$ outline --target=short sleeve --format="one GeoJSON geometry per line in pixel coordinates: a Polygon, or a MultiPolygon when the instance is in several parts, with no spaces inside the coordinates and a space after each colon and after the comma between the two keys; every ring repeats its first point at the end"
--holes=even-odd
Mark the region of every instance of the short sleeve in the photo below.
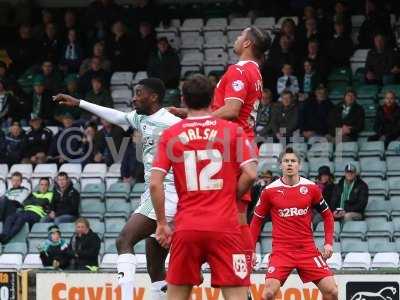
{"type": "Polygon", "coordinates": [[[257,161],[257,150],[255,145],[251,143],[243,129],[241,127],[237,126],[235,130],[236,130],[236,144],[235,142],[236,150],[236,159],[237,161],[240,165],[240,167],[244,166],[245,164],[253,161],[257,161]]]}
{"type": "Polygon", "coordinates": [[[232,66],[229,70],[226,79],[227,81],[225,85],[224,97],[224,101],[233,100],[238,100],[244,103],[248,92],[249,87],[247,83],[246,79],[244,75],[244,70],[236,66],[232,66]]]}
{"type": "Polygon", "coordinates": [[[140,130],[140,126],[141,120],[142,120],[144,116],[140,115],[135,110],[131,112],[127,114],[126,113],[126,118],[128,122],[132,128],[140,130]]]}
{"type": "Polygon", "coordinates": [[[268,215],[269,215],[271,207],[270,204],[269,200],[268,191],[267,189],[264,189],[261,194],[259,199],[256,205],[254,212],[254,216],[263,219],[268,215]]]}
{"type": "Polygon", "coordinates": [[[170,158],[169,151],[173,150],[168,148],[168,131],[164,131],[159,140],[156,155],[154,156],[153,167],[152,165],[152,170],[159,170],[165,173],[168,173],[172,163],[170,158]]]}
{"type": "Polygon", "coordinates": [[[321,213],[328,209],[329,208],[328,205],[324,199],[320,189],[317,185],[313,185],[312,188],[312,204],[315,209],[320,213],[321,213]]]}

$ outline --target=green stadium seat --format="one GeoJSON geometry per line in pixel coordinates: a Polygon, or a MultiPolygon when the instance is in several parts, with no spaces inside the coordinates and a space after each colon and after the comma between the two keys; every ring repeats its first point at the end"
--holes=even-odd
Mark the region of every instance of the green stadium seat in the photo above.
{"type": "Polygon", "coordinates": [[[357,159],[358,155],[358,143],[356,142],[342,142],[344,143],[340,143],[336,144],[335,150],[334,154],[335,158],[342,157],[347,157],[355,159],[357,159]]]}
{"type": "Polygon", "coordinates": [[[316,157],[325,157],[330,158],[332,157],[333,149],[333,144],[328,142],[325,142],[321,143],[314,143],[308,151],[307,154],[308,159],[316,157]]]}
{"type": "Polygon", "coordinates": [[[132,198],[131,200],[130,198],[131,210],[129,211],[133,212],[140,206],[141,200],[140,198],[132,198]]]}
{"type": "Polygon", "coordinates": [[[174,106],[179,107],[180,105],[181,100],[180,99],[180,93],[179,89],[167,89],[163,100],[163,106],[166,107],[174,106]]]}
{"type": "MultiPolygon", "coordinates": [[[[324,237],[324,224],[323,222],[319,222],[317,225],[315,230],[314,231],[314,237],[316,238],[320,238],[324,237]]],[[[334,236],[335,240],[339,240],[339,239],[341,228],[340,222],[336,221],[334,224],[334,236]]]]}
{"type": "Polygon", "coordinates": [[[400,177],[389,177],[388,180],[389,194],[390,196],[395,195],[400,195],[400,177]]]}
{"type": "Polygon", "coordinates": [[[318,169],[322,166],[328,166],[333,173],[334,169],[333,164],[327,157],[316,157],[314,158],[310,157],[309,160],[309,175],[310,177],[314,177],[318,175],[318,169]]]}
{"type": "Polygon", "coordinates": [[[345,255],[350,252],[368,252],[368,243],[360,240],[356,240],[346,239],[341,241],[341,252],[344,256],[345,255]]]}
{"type": "Polygon", "coordinates": [[[105,212],[105,206],[103,202],[101,202],[101,200],[97,198],[86,198],[82,199],[81,198],[80,207],[80,211],[82,216],[90,219],[97,219],[101,220],[102,219],[105,212]]]}
{"type": "Polygon", "coordinates": [[[377,237],[385,237],[389,240],[391,239],[394,230],[392,222],[387,222],[387,220],[379,219],[371,219],[373,220],[368,219],[367,222],[367,233],[366,235],[368,239],[372,237],[376,238],[377,237]]]}
{"type": "Polygon", "coordinates": [[[261,236],[262,237],[272,237],[272,222],[266,222],[263,227],[262,229],[261,236]]]}
{"type": "Polygon", "coordinates": [[[280,176],[281,172],[280,166],[277,159],[275,158],[260,158],[259,161],[258,166],[257,168],[258,172],[269,170],[273,173],[274,176],[280,176]]]}
{"type": "Polygon", "coordinates": [[[271,253],[272,251],[272,238],[263,237],[260,239],[261,245],[261,251],[262,255],[265,255],[267,253],[271,253]]]}
{"type": "Polygon", "coordinates": [[[309,176],[309,163],[306,161],[301,161],[299,172],[300,176],[302,176],[306,178],[310,177],[309,176]]]}
{"type": "Polygon", "coordinates": [[[59,226],[61,233],[64,238],[70,238],[73,234],[75,231],[75,223],[71,222],[69,223],[63,223],[59,224],[59,226]]]}
{"type": "Polygon", "coordinates": [[[385,151],[384,141],[373,141],[371,142],[365,142],[360,145],[359,157],[364,157],[379,156],[382,158],[383,158],[385,151]]]}
{"type": "Polygon", "coordinates": [[[18,253],[24,255],[26,255],[28,251],[26,242],[10,242],[4,246],[3,253],[18,253]]]}
{"type": "Polygon", "coordinates": [[[369,199],[367,206],[365,210],[364,215],[366,218],[380,218],[386,221],[390,219],[390,215],[392,210],[391,203],[390,201],[378,200],[373,200],[369,199]]]}
{"type": "Polygon", "coordinates": [[[364,158],[360,158],[360,162],[361,174],[364,178],[365,176],[370,177],[378,177],[385,178],[386,174],[386,165],[385,161],[380,160],[380,158],[376,157],[362,157],[364,158]]]}
{"type": "Polygon", "coordinates": [[[132,188],[130,195],[131,199],[132,197],[135,198],[140,197],[143,193],[145,189],[145,184],[143,183],[135,183],[135,184],[132,188]]]}
{"type": "Polygon", "coordinates": [[[368,248],[369,252],[373,255],[377,253],[394,252],[396,252],[396,244],[388,241],[386,238],[382,238],[376,237],[378,238],[372,238],[368,239],[368,248]]]}
{"type": "Polygon", "coordinates": [[[110,198],[112,199],[107,199],[105,202],[106,206],[106,210],[105,217],[125,217],[125,219],[131,210],[131,204],[124,199],[114,198],[110,198]]]}
{"type": "Polygon", "coordinates": [[[358,68],[353,76],[353,85],[358,86],[362,85],[364,83],[365,73],[365,68],[358,68]]]}
{"type": "Polygon", "coordinates": [[[350,83],[352,75],[352,72],[350,68],[337,68],[333,70],[332,70],[329,75],[328,78],[328,82],[343,82],[347,84],[350,83]]]}
{"type": "Polygon", "coordinates": [[[134,250],[135,254],[144,254],[146,253],[146,249],[145,240],[142,240],[134,246],[134,250]]]}
{"type": "Polygon", "coordinates": [[[105,252],[106,253],[117,253],[116,242],[116,238],[105,238],[104,244],[105,252]]]}
{"type": "Polygon", "coordinates": [[[393,141],[391,142],[390,142],[387,148],[386,153],[386,157],[391,156],[399,156],[400,154],[400,141],[393,141]]]}
{"type": "Polygon", "coordinates": [[[367,229],[367,223],[364,221],[346,221],[343,225],[342,231],[341,231],[340,235],[340,239],[351,238],[357,238],[361,240],[365,238],[365,236],[367,229]]]}
{"type": "Polygon", "coordinates": [[[44,223],[38,222],[40,223],[35,223],[32,227],[30,232],[28,235],[29,239],[36,237],[45,238],[48,236],[48,228],[54,223],[44,223]]]}
{"type": "Polygon", "coordinates": [[[358,99],[375,99],[378,93],[379,89],[380,88],[376,85],[361,85],[356,88],[357,96],[358,99]]]}
{"type": "Polygon", "coordinates": [[[380,178],[374,177],[366,177],[362,179],[365,181],[368,186],[369,190],[369,195],[386,196],[387,194],[387,185],[386,181],[385,181],[380,178]]]}
{"type": "Polygon", "coordinates": [[[400,176],[400,158],[399,156],[393,157],[392,156],[386,158],[387,172],[387,176],[400,176]]]}
{"type": "Polygon", "coordinates": [[[359,103],[363,108],[365,113],[365,118],[373,118],[376,116],[377,110],[377,106],[373,99],[363,99],[365,100],[360,100],[359,103]]]}
{"type": "Polygon", "coordinates": [[[394,91],[398,97],[400,94],[400,85],[398,84],[389,84],[391,85],[387,85],[383,86],[378,96],[380,97],[378,98],[383,98],[386,92],[389,91],[394,91]]]}
{"type": "Polygon", "coordinates": [[[107,219],[109,218],[105,219],[105,238],[112,237],[118,237],[119,233],[121,232],[123,228],[126,223],[124,220],[118,219],[107,219]]]}
{"type": "Polygon", "coordinates": [[[81,194],[81,198],[103,198],[105,190],[105,188],[104,183],[89,183],[84,186],[82,191],[81,194]]]}
{"type": "Polygon", "coordinates": [[[90,226],[93,232],[97,233],[100,237],[101,239],[105,231],[105,226],[103,222],[97,221],[92,221],[91,223],[90,221],[90,226]]]}
{"type": "Polygon", "coordinates": [[[10,243],[19,242],[26,243],[26,240],[28,236],[29,232],[29,228],[28,224],[25,224],[22,228],[10,241],[10,243]]]}
{"type": "Polygon", "coordinates": [[[28,241],[28,252],[31,253],[38,253],[40,252],[39,249],[42,245],[46,239],[47,238],[29,238],[28,241]]]}
{"type": "Polygon", "coordinates": [[[333,101],[338,100],[342,100],[347,89],[349,88],[347,84],[346,83],[336,82],[332,82],[328,84],[329,93],[328,94],[328,98],[333,101]]]}
{"type": "MultiPolygon", "coordinates": [[[[392,219],[396,218],[396,217],[400,219],[400,197],[398,196],[392,196],[389,202],[390,202],[391,210],[391,215],[392,219]]],[[[399,229],[400,231],[400,226],[399,229]]]]}
{"type": "Polygon", "coordinates": [[[393,227],[394,231],[393,232],[393,237],[397,240],[395,241],[400,241],[400,218],[398,217],[394,217],[392,223],[393,223],[393,227]]]}
{"type": "Polygon", "coordinates": [[[111,185],[107,191],[106,191],[105,195],[107,199],[112,198],[123,198],[128,199],[131,188],[130,184],[125,182],[118,182],[111,184],[111,185]]]}

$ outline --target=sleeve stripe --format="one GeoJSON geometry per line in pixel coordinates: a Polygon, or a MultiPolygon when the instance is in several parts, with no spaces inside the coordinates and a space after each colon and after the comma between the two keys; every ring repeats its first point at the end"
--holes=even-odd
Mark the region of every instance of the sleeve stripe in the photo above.
{"type": "Polygon", "coordinates": [[[265,219],[263,218],[265,217],[260,215],[255,212],[253,213],[255,217],[256,216],[259,218],[265,219]]]}
{"type": "Polygon", "coordinates": [[[254,161],[256,162],[259,160],[255,158],[250,158],[252,159],[249,159],[245,161],[240,164],[240,167],[242,167],[246,164],[254,161]]]}
{"type": "Polygon", "coordinates": [[[166,174],[168,173],[165,169],[157,167],[152,167],[151,170],[157,170],[162,172],[166,174]]]}
{"type": "Polygon", "coordinates": [[[225,102],[229,100],[235,100],[239,101],[244,104],[244,100],[240,98],[236,97],[229,97],[224,99],[225,102]]]}

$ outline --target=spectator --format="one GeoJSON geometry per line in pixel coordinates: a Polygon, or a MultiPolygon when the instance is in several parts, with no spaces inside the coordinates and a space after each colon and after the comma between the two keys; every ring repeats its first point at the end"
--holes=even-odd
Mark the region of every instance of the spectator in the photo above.
{"type": "Polygon", "coordinates": [[[113,69],[116,71],[130,71],[133,65],[133,60],[136,56],[136,51],[131,47],[132,43],[128,36],[127,31],[125,25],[120,21],[118,21],[113,24],[112,29],[112,37],[109,43],[110,53],[110,57],[113,69]]]}
{"type": "MultiPolygon", "coordinates": [[[[79,93],[78,88],[78,75],[76,74],[70,74],[65,77],[64,83],[65,81],[65,83],[66,88],[65,93],[79,99],[83,98],[81,94],[79,93]]],[[[79,108],[75,107],[70,107],[62,105],[57,105],[55,109],[55,119],[61,122],[61,116],[65,115],[66,114],[70,114],[73,118],[73,119],[77,120],[79,119],[81,114],[81,110],[79,108]]]]}
{"type": "MultiPolygon", "coordinates": [[[[331,203],[332,194],[335,187],[333,174],[332,174],[330,169],[328,166],[324,165],[324,166],[319,167],[318,172],[316,183],[319,187],[321,191],[324,200],[330,205],[331,203]]],[[[320,222],[323,220],[320,214],[314,209],[313,225],[315,226],[320,222]]],[[[334,210],[333,207],[328,207],[332,210],[334,210]]]]}
{"type": "MultiPolygon", "coordinates": [[[[112,107],[113,107],[113,100],[111,97],[109,90],[105,88],[103,80],[101,77],[93,77],[91,81],[91,85],[92,87],[90,91],[86,94],[85,99],[87,101],[101,106],[112,107]]],[[[90,113],[86,112],[82,112],[81,116],[82,116],[83,119],[96,118],[90,113]]]]}
{"type": "Polygon", "coordinates": [[[281,38],[282,36],[286,36],[287,40],[293,48],[296,48],[296,25],[292,18],[286,18],[282,23],[280,30],[275,36],[274,40],[272,43],[271,47],[271,51],[278,51],[282,49],[281,38]]]}
{"type": "Polygon", "coordinates": [[[8,243],[22,228],[26,224],[24,223],[29,223],[29,228],[32,228],[33,224],[39,222],[42,218],[46,216],[51,202],[53,197],[53,192],[49,192],[49,187],[50,183],[48,178],[41,178],[39,182],[39,192],[34,192],[27,198],[23,201],[22,205],[22,209],[17,211],[16,213],[8,216],[5,220],[2,233],[0,235],[0,242],[4,244],[8,243]]]}
{"type": "Polygon", "coordinates": [[[91,3],[87,9],[87,14],[84,19],[91,24],[87,24],[89,25],[101,23],[104,28],[108,28],[121,16],[122,10],[120,6],[116,4],[114,0],[96,0],[91,3]]]}
{"type": "Polygon", "coordinates": [[[18,122],[13,122],[11,128],[10,126],[9,132],[6,136],[5,142],[6,148],[6,161],[10,166],[14,164],[19,163],[23,157],[23,152],[25,148],[25,144],[26,140],[25,137],[25,133],[18,122]]]}
{"type": "Polygon", "coordinates": [[[56,225],[51,225],[48,229],[48,239],[40,246],[39,251],[40,258],[44,267],[52,267],[56,269],[67,269],[69,265],[70,261],[69,246],[67,242],[62,238],[60,228],[56,225]]]}
{"type": "Polygon", "coordinates": [[[320,44],[323,40],[322,36],[317,27],[317,23],[316,18],[312,17],[308,19],[306,19],[304,25],[305,25],[304,30],[303,32],[300,32],[300,37],[298,38],[299,48],[298,50],[304,55],[307,51],[307,46],[310,40],[314,40],[319,42],[320,44]]]}
{"type": "Polygon", "coordinates": [[[80,196],[78,191],[74,187],[68,176],[65,172],[60,172],[57,176],[57,180],[54,189],[53,194],[53,199],[50,205],[50,210],[47,221],[52,222],[56,224],[72,222],[76,220],[79,216],[79,212],[80,196]]]}
{"type": "Polygon", "coordinates": [[[252,202],[257,203],[264,188],[274,181],[272,170],[271,172],[269,169],[264,171],[260,171],[258,175],[258,179],[254,182],[252,189],[252,202]]]}
{"type": "Polygon", "coordinates": [[[43,119],[47,123],[52,123],[54,115],[54,109],[55,105],[52,99],[52,93],[48,90],[46,90],[45,85],[45,78],[41,75],[36,75],[33,80],[33,90],[31,98],[30,109],[29,109],[33,114],[38,116],[43,119]]]}
{"type": "Polygon", "coordinates": [[[42,59],[46,61],[50,61],[56,63],[58,63],[62,48],[62,44],[59,38],[58,39],[57,31],[55,23],[48,23],[45,25],[45,29],[44,36],[40,39],[42,59]]]}
{"type": "Polygon", "coordinates": [[[99,237],[96,233],[92,231],[88,220],[84,218],[80,218],[75,221],[75,232],[70,241],[70,252],[74,258],[71,260],[72,268],[76,270],[84,270],[97,271],[98,267],[98,257],[101,245],[101,241],[99,237]]]}
{"type": "Polygon", "coordinates": [[[73,29],[77,31],[75,32],[79,35],[80,32],[77,19],[76,13],[72,9],[68,9],[65,11],[64,18],[61,30],[61,36],[62,40],[67,40],[68,38],[68,34],[69,30],[73,29]]]}
{"type": "Polygon", "coordinates": [[[283,76],[279,77],[277,83],[277,92],[280,96],[281,95],[283,91],[290,91],[292,94],[296,96],[299,91],[299,85],[297,77],[293,75],[293,69],[291,65],[289,64],[284,64],[282,68],[282,72],[283,76]]]}
{"type": "Polygon", "coordinates": [[[364,121],[365,115],[363,107],[356,102],[357,96],[355,90],[348,90],[345,94],[343,102],[338,104],[332,111],[330,118],[330,136],[338,138],[343,142],[350,141],[357,141],[358,135],[364,128],[364,121]]]}
{"type": "Polygon", "coordinates": [[[373,48],[374,42],[374,35],[377,33],[381,33],[388,37],[390,37],[389,41],[390,46],[394,46],[395,44],[390,22],[390,16],[384,12],[384,10],[377,7],[379,3],[374,0],[365,0],[365,19],[360,28],[358,38],[358,47],[362,49],[369,49],[373,48]]]}
{"type": "Polygon", "coordinates": [[[315,67],[316,72],[318,73],[321,79],[321,82],[325,82],[326,79],[329,72],[329,67],[330,69],[329,63],[327,59],[321,52],[320,46],[318,41],[316,40],[312,40],[308,41],[307,54],[303,62],[306,60],[312,62],[315,67]]]}
{"type": "Polygon", "coordinates": [[[30,122],[30,129],[26,135],[26,145],[24,157],[26,158],[26,163],[37,164],[44,164],[47,160],[47,156],[53,135],[51,131],[43,125],[43,120],[39,116],[32,114],[30,122]]]}
{"type": "Polygon", "coordinates": [[[376,135],[369,138],[370,141],[379,140],[384,141],[386,146],[392,141],[399,139],[400,135],[400,108],[396,100],[396,95],[394,91],[389,91],[385,93],[385,97],[383,105],[379,106],[376,114],[374,128],[376,135]]]}
{"type": "Polygon", "coordinates": [[[368,202],[368,185],[358,176],[356,168],[353,164],[350,163],[345,166],[345,174],[334,188],[330,207],[334,209],[334,216],[335,220],[342,220],[346,221],[353,220],[362,220],[365,208],[368,202]]]}
{"type": "Polygon", "coordinates": [[[18,93],[19,95],[21,90],[21,89],[16,80],[14,74],[11,73],[4,62],[0,60],[0,81],[2,81],[5,85],[7,90],[13,93],[16,98],[18,93]]]}
{"type": "Polygon", "coordinates": [[[132,134],[127,148],[124,154],[123,159],[121,163],[121,175],[123,182],[131,183],[138,182],[144,182],[144,167],[142,163],[138,159],[139,154],[135,151],[140,148],[138,145],[140,146],[141,142],[140,134],[135,130],[132,134]]]}
{"type": "Polygon", "coordinates": [[[330,114],[333,108],[333,104],[328,98],[327,89],[323,87],[319,87],[315,92],[315,96],[311,97],[305,101],[300,117],[300,128],[304,137],[308,139],[313,136],[326,136],[329,132],[329,120],[330,114]]]}
{"type": "Polygon", "coordinates": [[[126,11],[126,21],[130,29],[131,27],[134,31],[138,31],[139,25],[142,22],[148,22],[154,26],[157,26],[159,23],[159,16],[158,12],[161,10],[152,3],[155,1],[147,0],[135,0],[130,2],[131,4],[126,11]]]}
{"type": "Polygon", "coordinates": [[[105,72],[110,72],[111,70],[111,63],[109,59],[105,56],[105,49],[104,42],[96,42],[93,47],[93,56],[84,60],[80,66],[79,72],[80,76],[81,76],[90,70],[90,65],[93,57],[99,58],[100,62],[100,67],[101,69],[107,71],[105,72]]]}
{"type": "Polygon", "coordinates": [[[366,84],[381,84],[385,85],[394,83],[395,80],[398,79],[400,73],[400,69],[395,52],[391,48],[387,46],[385,38],[382,34],[378,34],[374,36],[374,48],[369,51],[367,56],[365,68],[366,68],[366,84]]]}
{"type": "Polygon", "coordinates": [[[91,88],[91,82],[94,77],[102,78],[105,84],[108,88],[108,83],[109,77],[107,72],[101,68],[101,62],[99,58],[98,57],[94,57],[91,59],[91,63],[89,71],[88,71],[80,77],[79,82],[79,91],[82,95],[86,95],[86,93],[88,93],[91,88]]]}
{"type": "Polygon", "coordinates": [[[80,64],[83,58],[83,50],[78,40],[77,33],[75,29],[69,29],[68,32],[67,41],[64,46],[62,51],[62,55],[60,63],[61,65],[61,69],[66,73],[74,73],[78,72],[80,64]]]}
{"type": "Polygon", "coordinates": [[[7,90],[6,82],[0,79],[0,127],[7,128],[9,127],[13,119],[17,119],[15,113],[18,109],[17,105],[18,105],[17,99],[14,97],[12,92],[7,90]]]}
{"type": "Polygon", "coordinates": [[[38,40],[43,37],[42,36],[46,34],[46,31],[47,25],[53,23],[54,21],[53,15],[51,11],[47,9],[43,9],[41,12],[42,18],[42,22],[34,27],[32,31],[32,36],[37,40],[38,40]]]}
{"type": "Polygon", "coordinates": [[[293,94],[289,91],[283,91],[281,97],[281,101],[275,105],[273,107],[271,111],[271,121],[267,128],[267,135],[270,136],[272,135],[275,141],[279,142],[281,138],[286,138],[287,143],[292,135],[295,130],[298,129],[298,123],[299,113],[297,104],[295,103],[293,94]]]}
{"type": "Polygon", "coordinates": [[[346,31],[345,24],[341,22],[335,22],[334,27],[335,32],[332,38],[327,45],[327,56],[331,63],[332,67],[337,68],[346,67],[350,67],[350,57],[352,56],[354,47],[353,42],[351,38],[346,31]]]}
{"type": "Polygon", "coordinates": [[[95,136],[96,136],[98,132],[97,129],[97,124],[94,122],[90,122],[90,121],[85,124],[83,135],[82,142],[80,146],[83,154],[81,159],[80,162],[82,165],[86,165],[86,164],[94,161],[95,154],[94,145],[95,136]]]}
{"type": "Polygon", "coordinates": [[[272,92],[268,89],[264,89],[262,95],[262,96],[259,107],[258,107],[256,119],[255,130],[258,136],[260,136],[264,138],[268,137],[267,136],[266,130],[270,124],[271,120],[271,112],[273,104],[273,98],[272,92]]]}
{"type": "Polygon", "coordinates": [[[41,74],[43,75],[44,81],[44,85],[47,91],[54,95],[58,93],[62,90],[63,83],[63,79],[62,76],[58,70],[55,70],[54,64],[50,61],[48,59],[47,61],[43,61],[41,68],[41,74]]]}
{"type": "Polygon", "coordinates": [[[6,149],[5,134],[3,130],[0,130],[0,163],[4,164],[7,163],[6,158],[6,149]]]}
{"type": "Polygon", "coordinates": [[[343,24],[344,28],[344,31],[346,35],[350,35],[352,30],[352,26],[351,15],[349,12],[347,2],[346,4],[346,1],[339,0],[341,1],[337,1],[334,7],[334,14],[332,18],[332,23],[334,24],[339,23],[343,24]]]}
{"type": "Polygon", "coordinates": [[[162,79],[166,87],[170,89],[174,89],[178,88],[180,77],[180,63],[178,55],[168,42],[167,38],[163,37],[158,39],[157,47],[157,51],[152,54],[149,59],[147,67],[147,72],[150,77],[156,77],[162,79]]]}
{"type": "Polygon", "coordinates": [[[299,100],[303,101],[309,97],[316,89],[320,84],[321,80],[319,75],[316,71],[313,62],[308,60],[305,60],[303,66],[304,64],[304,70],[302,75],[299,80],[299,85],[300,91],[299,100]]]}
{"type": "Polygon", "coordinates": [[[16,214],[17,209],[21,207],[23,202],[27,199],[30,194],[30,191],[26,187],[22,186],[22,182],[23,178],[21,172],[14,172],[11,177],[11,187],[7,190],[5,194],[0,200],[0,221],[6,221],[7,217],[16,214]]]}
{"type": "Polygon", "coordinates": [[[151,24],[147,22],[141,22],[139,26],[139,36],[137,42],[137,47],[136,52],[137,50],[135,66],[134,70],[139,71],[146,70],[148,61],[149,61],[150,55],[152,53],[156,50],[157,41],[155,32],[151,24]]]}
{"type": "Polygon", "coordinates": [[[120,149],[124,136],[124,130],[120,127],[112,124],[101,118],[101,125],[104,127],[96,134],[94,142],[94,150],[95,154],[94,158],[94,162],[101,163],[105,163],[109,166],[114,163],[114,154],[120,153],[120,149]],[[118,153],[113,153],[114,149],[118,153]]]}

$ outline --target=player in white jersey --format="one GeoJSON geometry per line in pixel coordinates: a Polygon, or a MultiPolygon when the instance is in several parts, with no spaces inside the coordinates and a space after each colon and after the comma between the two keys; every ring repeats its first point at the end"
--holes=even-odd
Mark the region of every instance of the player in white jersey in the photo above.
{"type": "MultiPolygon", "coordinates": [[[[146,238],[147,268],[152,281],[152,300],[164,299],[166,293],[165,288],[165,269],[164,264],[168,251],[162,248],[154,238],[149,238],[155,231],[157,226],[156,219],[148,188],[152,164],[159,137],[164,129],[180,121],[179,117],[174,116],[161,106],[162,100],[165,94],[165,87],[161,80],[154,78],[149,78],[141,81],[135,86],[133,100],[134,111],[127,113],[93,104],[86,101],[77,99],[68,95],[60,94],[54,97],[55,101],[68,106],[78,106],[114,124],[121,126],[130,126],[141,133],[143,146],[143,159],[145,174],[145,191],[141,198],[141,205],[131,216],[121,232],[116,243],[119,256],[117,264],[119,282],[122,292],[122,300],[133,300],[134,277],[136,266],[136,259],[133,253],[133,248],[135,244],[146,238]]],[[[175,217],[177,198],[172,173],[169,173],[164,182],[166,193],[166,215],[169,222],[175,217]]]]}

